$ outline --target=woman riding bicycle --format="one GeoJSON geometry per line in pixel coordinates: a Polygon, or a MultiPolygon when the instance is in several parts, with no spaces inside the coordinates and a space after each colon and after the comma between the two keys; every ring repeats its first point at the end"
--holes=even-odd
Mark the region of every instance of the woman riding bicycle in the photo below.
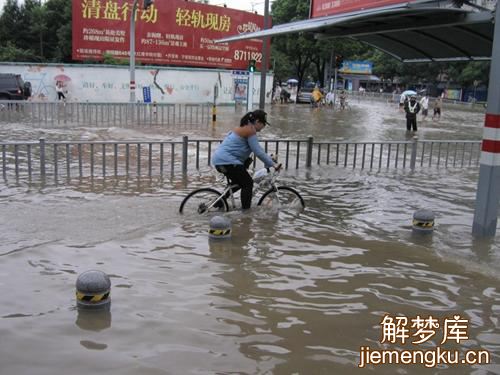
{"type": "Polygon", "coordinates": [[[241,189],[241,199],[242,209],[249,209],[251,205],[253,186],[253,180],[247,171],[249,164],[247,160],[252,152],[263,162],[266,168],[274,167],[278,170],[280,165],[276,164],[268,154],[260,147],[257,135],[267,124],[267,114],[262,110],[258,109],[243,116],[240,121],[240,126],[233,129],[226,137],[222,143],[215,152],[212,158],[212,163],[218,171],[227,176],[231,182],[238,185],[241,189]]]}

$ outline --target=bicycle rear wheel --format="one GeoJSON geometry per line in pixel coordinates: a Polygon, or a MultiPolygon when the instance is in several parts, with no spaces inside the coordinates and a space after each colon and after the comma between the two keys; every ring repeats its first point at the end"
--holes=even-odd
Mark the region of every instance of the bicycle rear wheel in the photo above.
{"type": "Polygon", "coordinates": [[[182,214],[203,214],[220,212],[224,212],[228,211],[228,205],[226,200],[217,190],[209,188],[203,188],[191,192],[184,198],[180,206],[179,211],[182,214]]]}
{"type": "Polygon", "coordinates": [[[259,206],[275,207],[298,208],[302,209],[305,208],[305,203],[301,195],[294,189],[290,187],[286,186],[278,186],[280,187],[270,189],[264,193],[258,202],[259,206]]]}

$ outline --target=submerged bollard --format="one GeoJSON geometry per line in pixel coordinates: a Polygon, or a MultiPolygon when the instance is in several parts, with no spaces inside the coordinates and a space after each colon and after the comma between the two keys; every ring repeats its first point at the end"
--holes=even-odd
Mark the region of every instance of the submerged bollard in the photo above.
{"type": "Polygon", "coordinates": [[[434,224],[435,216],[433,212],[429,210],[424,209],[420,209],[415,212],[413,216],[413,222],[412,227],[414,232],[423,233],[432,233],[434,229],[434,224]]]}
{"type": "Polygon", "coordinates": [[[109,310],[111,302],[110,295],[111,282],[108,275],[100,271],[94,270],[89,270],[78,276],[76,283],[76,290],[77,308],[83,310],[109,310]]]}
{"type": "Polygon", "coordinates": [[[224,239],[231,238],[232,226],[231,220],[223,216],[215,216],[210,219],[209,238],[212,239],[224,239]]]}
{"type": "Polygon", "coordinates": [[[96,331],[96,332],[104,330],[111,327],[112,318],[110,309],[98,310],[89,310],[79,309],[77,313],[77,318],[75,323],[79,328],[83,330],[96,331]]]}

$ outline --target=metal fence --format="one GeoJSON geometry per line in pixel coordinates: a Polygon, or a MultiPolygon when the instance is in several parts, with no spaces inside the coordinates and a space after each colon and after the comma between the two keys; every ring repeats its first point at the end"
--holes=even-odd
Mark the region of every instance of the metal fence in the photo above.
{"type": "MultiPolygon", "coordinates": [[[[14,142],[0,143],[2,177],[6,179],[22,179],[51,178],[57,181],[62,178],[70,179],[76,177],[137,176],[162,176],[166,174],[186,173],[210,165],[212,152],[222,140],[206,139],[189,140],[185,135],[182,140],[162,142],[140,141],[86,141],[54,142],[41,139],[37,142],[14,142]]],[[[284,139],[260,141],[266,152],[276,154],[286,169],[324,165],[355,169],[383,169],[394,168],[411,169],[436,167],[457,168],[477,166],[479,162],[481,141],[458,141],[426,140],[420,141],[416,138],[408,141],[392,142],[315,142],[313,137],[307,139],[293,140],[284,139]]]]}
{"type": "Polygon", "coordinates": [[[0,101],[0,122],[13,122],[26,123],[34,126],[48,128],[84,126],[97,127],[108,127],[113,126],[117,127],[138,126],[162,126],[173,125],[196,126],[206,126],[210,123],[211,113],[211,104],[189,104],[137,103],[133,104],[125,103],[53,102],[7,101],[0,101]]]}

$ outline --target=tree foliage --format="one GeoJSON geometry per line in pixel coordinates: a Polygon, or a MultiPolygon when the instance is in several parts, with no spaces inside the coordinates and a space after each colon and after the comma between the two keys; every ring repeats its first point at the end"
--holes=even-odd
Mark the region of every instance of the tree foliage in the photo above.
{"type": "MultiPolygon", "coordinates": [[[[273,54],[277,59],[275,66],[277,76],[284,78],[288,76],[294,76],[299,80],[299,84],[304,80],[304,76],[312,61],[314,50],[314,41],[313,36],[307,33],[299,33],[280,36],[273,39],[272,48],[273,54]]],[[[273,3],[271,12],[274,24],[280,24],[299,20],[307,18],[309,10],[309,0],[278,0],[273,3]]]]}
{"type": "Polygon", "coordinates": [[[17,0],[7,0],[0,16],[0,48],[2,55],[2,61],[52,62],[71,62],[71,0],[48,0],[43,3],[37,0],[25,0],[21,6],[17,0]]]}

